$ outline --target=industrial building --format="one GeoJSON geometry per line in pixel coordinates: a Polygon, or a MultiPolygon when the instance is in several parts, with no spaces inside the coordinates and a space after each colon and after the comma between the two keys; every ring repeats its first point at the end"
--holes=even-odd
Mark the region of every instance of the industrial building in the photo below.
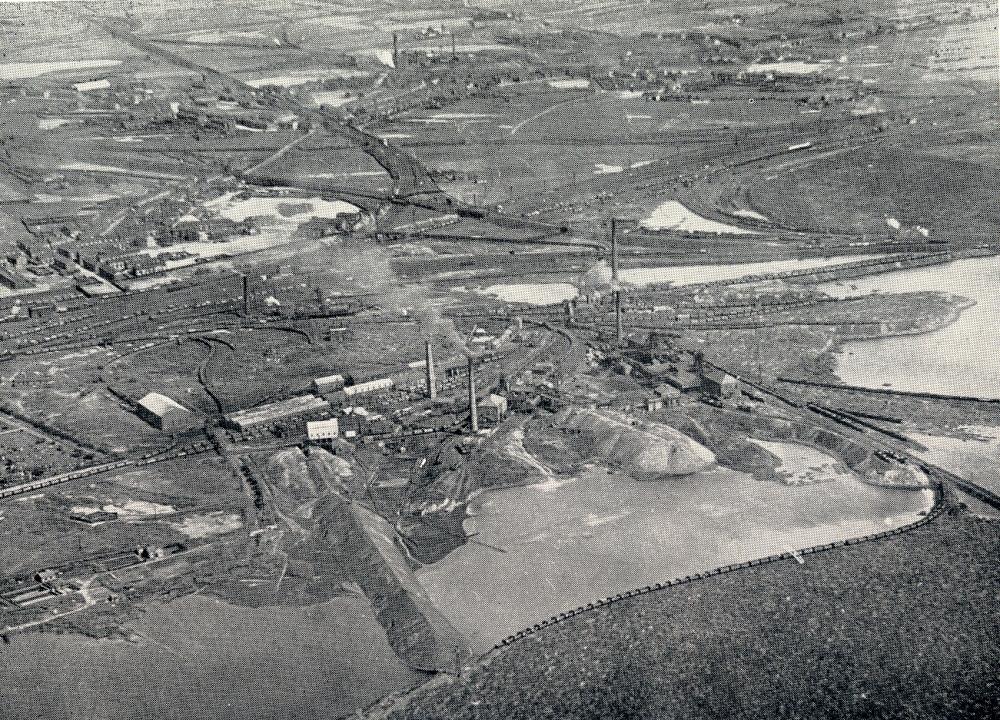
{"type": "Polygon", "coordinates": [[[347,398],[374,393],[393,388],[395,384],[393,378],[381,378],[367,381],[345,387],[342,389],[347,398]]]}
{"type": "Polygon", "coordinates": [[[343,389],[345,385],[345,379],[343,375],[337,374],[313,379],[313,388],[316,394],[322,395],[343,389]]]}
{"type": "Polygon", "coordinates": [[[507,414],[508,406],[506,398],[500,395],[491,393],[478,403],[478,416],[480,424],[484,426],[494,426],[500,423],[507,414]]]}
{"type": "Polygon", "coordinates": [[[339,435],[339,422],[337,418],[333,418],[325,420],[309,421],[306,425],[308,439],[312,442],[320,443],[337,439],[339,435]]]}
{"type": "Polygon", "coordinates": [[[703,375],[702,382],[702,389],[707,393],[713,396],[721,398],[731,398],[738,394],[739,388],[738,380],[732,376],[722,371],[716,370],[706,370],[703,375]]]}
{"type": "Polygon", "coordinates": [[[655,388],[654,391],[661,401],[663,407],[675,407],[680,404],[681,395],[681,391],[667,383],[663,383],[655,388]]]}
{"type": "Polygon", "coordinates": [[[136,408],[136,415],[155,428],[164,432],[181,432],[197,426],[200,422],[195,414],[172,399],[159,393],[151,392],[138,401],[136,408]]]}
{"type": "Polygon", "coordinates": [[[330,411],[330,406],[326,401],[313,395],[302,395],[263,405],[250,409],[238,411],[228,414],[225,418],[227,425],[234,429],[241,431],[256,427],[266,426],[282,420],[305,415],[316,415],[330,411]]]}

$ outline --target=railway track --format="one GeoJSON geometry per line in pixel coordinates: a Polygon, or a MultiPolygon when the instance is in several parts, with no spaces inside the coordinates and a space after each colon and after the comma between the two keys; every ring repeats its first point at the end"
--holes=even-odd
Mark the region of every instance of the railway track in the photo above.
{"type": "Polygon", "coordinates": [[[901,457],[905,462],[921,469],[930,477],[935,477],[948,484],[1000,511],[1000,494],[916,455],[912,449],[915,443],[903,433],[881,427],[871,420],[858,414],[792,397],[760,383],[755,383],[714,363],[708,364],[739,379],[745,384],[794,408],[808,411],[821,418],[834,430],[843,435],[846,429],[853,439],[877,453],[901,457]],[[878,433],[881,437],[873,437],[872,432],[878,433]]]}
{"type": "Polygon", "coordinates": [[[0,489],[0,500],[35,492],[74,481],[89,478],[132,467],[141,467],[214,451],[213,445],[206,440],[172,451],[146,454],[137,458],[130,458],[103,463],[18,485],[0,489]]]}

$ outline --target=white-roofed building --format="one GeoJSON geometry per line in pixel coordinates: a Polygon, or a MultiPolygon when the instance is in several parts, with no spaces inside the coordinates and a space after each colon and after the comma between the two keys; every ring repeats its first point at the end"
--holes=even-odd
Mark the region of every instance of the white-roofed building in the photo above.
{"type": "Polygon", "coordinates": [[[395,386],[393,378],[382,378],[368,381],[345,387],[343,391],[347,397],[351,397],[369,394],[391,389],[395,386]]]}
{"type": "Polygon", "coordinates": [[[308,439],[312,442],[317,442],[330,441],[336,439],[339,435],[339,421],[335,418],[324,420],[310,421],[306,423],[308,439]]]}
{"type": "Polygon", "coordinates": [[[104,78],[103,79],[93,80],[74,83],[73,87],[78,92],[87,92],[97,90],[103,90],[108,89],[111,87],[109,79],[104,78]]]}
{"type": "Polygon", "coordinates": [[[330,405],[325,401],[312,395],[302,395],[231,413],[226,416],[226,421],[229,427],[242,431],[255,427],[268,426],[278,422],[309,415],[315,416],[330,412],[330,405]]]}
{"type": "Polygon", "coordinates": [[[321,395],[337,391],[343,388],[345,384],[345,378],[341,374],[336,374],[313,379],[314,392],[321,395]]]}
{"type": "Polygon", "coordinates": [[[506,398],[500,395],[491,393],[481,400],[478,404],[478,417],[479,421],[491,425],[499,424],[505,416],[507,412],[508,406],[506,398]]]}
{"type": "Polygon", "coordinates": [[[169,397],[152,391],[137,402],[136,412],[139,417],[154,427],[165,432],[176,432],[190,429],[199,423],[198,416],[169,397]]]}

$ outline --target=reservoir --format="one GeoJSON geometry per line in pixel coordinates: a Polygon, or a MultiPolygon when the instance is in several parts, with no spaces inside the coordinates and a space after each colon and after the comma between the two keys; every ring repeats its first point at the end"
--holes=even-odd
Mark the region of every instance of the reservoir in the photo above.
{"type": "MultiPolygon", "coordinates": [[[[799,485],[757,480],[746,474],[721,468],[661,481],[640,481],[593,466],[572,477],[558,477],[537,485],[487,492],[474,500],[464,529],[476,538],[437,563],[418,571],[418,577],[435,603],[477,651],[486,650],[503,637],[556,614],[617,593],[728,564],[884,530],[915,520],[933,502],[930,491],[891,489],[866,484],[840,469],[827,468],[821,477],[799,485]]],[[[794,460],[799,465],[818,466],[813,457],[794,460]]]]}
{"type": "Polygon", "coordinates": [[[947,265],[903,271],[851,281],[856,290],[846,285],[825,285],[820,288],[833,295],[854,295],[867,292],[895,293],[925,291],[942,291],[962,296],[977,302],[976,306],[963,312],[958,320],[945,328],[924,334],[847,343],[837,358],[836,373],[845,383],[870,387],[889,387],[900,390],[1000,398],[1000,364],[997,360],[996,339],[1000,333],[1000,257],[991,257],[955,261],[947,265]]]}

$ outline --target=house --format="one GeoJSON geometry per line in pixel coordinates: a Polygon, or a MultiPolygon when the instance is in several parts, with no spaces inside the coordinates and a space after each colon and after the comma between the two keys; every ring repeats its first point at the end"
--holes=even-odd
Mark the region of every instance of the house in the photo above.
{"type": "Polygon", "coordinates": [[[739,391],[739,383],[737,379],[730,375],[720,370],[708,370],[703,373],[702,386],[703,390],[708,394],[720,398],[730,398],[736,396],[739,391]]]}
{"type": "Polygon", "coordinates": [[[646,412],[655,412],[663,409],[663,401],[659,395],[655,395],[648,396],[645,401],[646,412]]]}

